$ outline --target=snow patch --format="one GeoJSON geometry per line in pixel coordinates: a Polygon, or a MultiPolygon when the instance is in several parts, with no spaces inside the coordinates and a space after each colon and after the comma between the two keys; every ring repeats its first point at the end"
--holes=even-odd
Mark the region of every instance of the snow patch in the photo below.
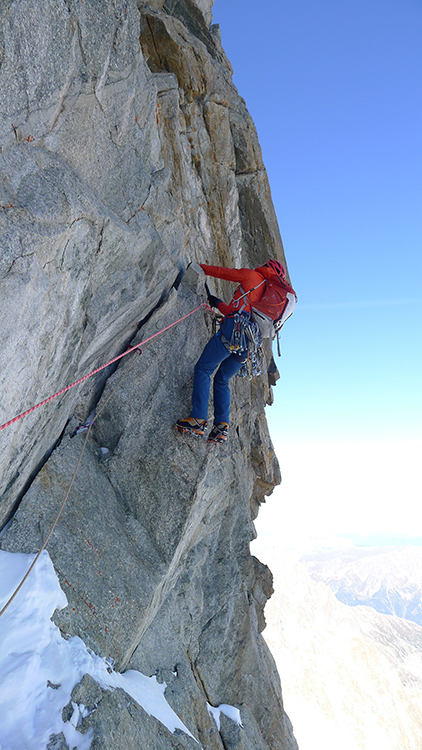
{"type": "MultiPolygon", "coordinates": [[[[154,716],[172,732],[179,729],[195,739],[164,698],[166,683],[159,684],[155,676],[149,677],[131,669],[123,674],[111,670],[108,662],[89,651],[79,636],[64,640],[57,626],[50,619],[56,608],[67,606],[67,599],[59,584],[48,552],[44,551],[26,582],[0,619],[0,750],[44,750],[51,736],[63,732],[69,746],[78,750],[89,750],[93,736],[93,729],[82,735],[76,728],[88,712],[83,705],[72,704],[74,710],[70,721],[62,721],[62,708],[70,702],[72,689],[88,673],[105,689],[123,688],[149,715],[154,716]]],[[[27,571],[35,556],[0,551],[0,608],[6,603],[27,571]]]]}
{"type": "Polygon", "coordinates": [[[220,731],[220,718],[221,714],[223,714],[230,719],[235,722],[238,726],[243,727],[242,723],[239,709],[233,706],[226,704],[222,704],[217,707],[213,707],[207,703],[207,707],[209,715],[213,717],[217,726],[218,731],[220,731]]]}

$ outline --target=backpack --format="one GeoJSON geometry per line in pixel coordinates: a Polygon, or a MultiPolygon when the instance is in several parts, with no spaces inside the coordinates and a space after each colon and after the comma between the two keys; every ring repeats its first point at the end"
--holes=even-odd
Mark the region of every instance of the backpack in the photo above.
{"type": "Polygon", "coordinates": [[[281,279],[272,277],[265,279],[265,288],[260,300],[252,305],[252,318],[258,325],[260,332],[262,338],[273,338],[293,312],[296,302],[296,294],[290,285],[281,279]]]}

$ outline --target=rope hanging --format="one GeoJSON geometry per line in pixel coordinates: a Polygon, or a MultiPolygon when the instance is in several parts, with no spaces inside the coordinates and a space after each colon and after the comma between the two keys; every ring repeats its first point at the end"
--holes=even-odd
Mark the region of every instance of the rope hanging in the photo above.
{"type": "MultiPolygon", "coordinates": [[[[93,425],[107,405],[124,379],[130,372],[137,360],[136,357],[117,384],[90,424],[83,444],[82,449],[67,492],[54,521],[39,551],[36,555],[28,570],[3,607],[0,611],[0,618],[10,605],[20,590],[30,574],[48,543],[64,509],[74,483],[88,440],[93,425]]],[[[123,353],[106,364],[98,368],[84,377],[45,400],[1,426],[0,430],[17,421],[71,388],[77,385],[128,354],[135,351],[141,352],[140,347],[144,345],[163,333],[167,331],[204,307],[211,310],[210,306],[206,302],[202,304],[187,314],[123,353]]]]}
{"type": "Polygon", "coordinates": [[[187,318],[204,307],[211,309],[207,303],[203,303],[189,313],[169,325],[133,347],[132,347],[103,365],[97,368],[88,374],[49,397],[1,425],[0,426],[0,432],[4,429],[28,415],[44,405],[78,385],[124,357],[131,353],[163,333],[187,318]]]}

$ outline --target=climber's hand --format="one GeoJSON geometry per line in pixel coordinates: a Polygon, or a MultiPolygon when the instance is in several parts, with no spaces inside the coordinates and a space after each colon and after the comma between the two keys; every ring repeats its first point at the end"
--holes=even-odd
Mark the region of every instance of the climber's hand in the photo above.
{"type": "Polygon", "coordinates": [[[208,302],[211,307],[216,308],[218,309],[218,305],[222,302],[222,300],[211,294],[208,294],[208,302]]]}

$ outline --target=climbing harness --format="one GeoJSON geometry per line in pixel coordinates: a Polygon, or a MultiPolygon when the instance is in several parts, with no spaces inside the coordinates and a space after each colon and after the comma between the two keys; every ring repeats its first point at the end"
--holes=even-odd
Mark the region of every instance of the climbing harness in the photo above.
{"type": "Polygon", "coordinates": [[[252,323],[250,314],[243,312],[228,316],[224,320],[228,322],[232,320],[233,322],[230,338],[227,337],[224,332],[224,321],[219,333],[220,338],[225,347],[232,353],[238,353],[248,350],[249,342],[252,338],[253,334],[251,330],[252,323]]]}

